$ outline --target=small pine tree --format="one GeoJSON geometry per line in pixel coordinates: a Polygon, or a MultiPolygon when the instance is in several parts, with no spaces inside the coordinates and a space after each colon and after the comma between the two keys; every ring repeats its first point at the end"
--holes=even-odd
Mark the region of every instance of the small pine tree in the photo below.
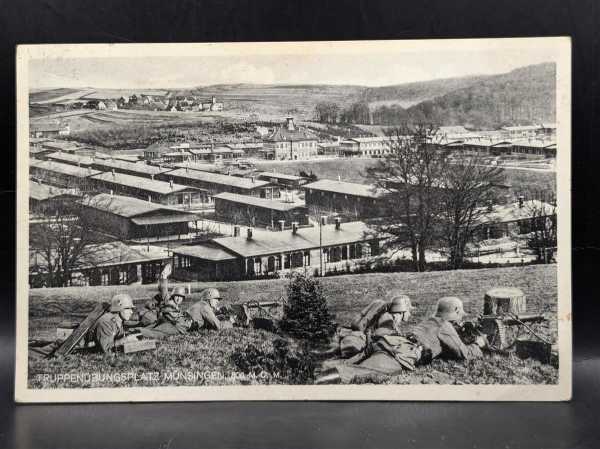
{"type": "Polygon", "coordinates": [[[335,331],[334,317],[329,311],[319,280],[304,274],[294,274],[287,288],[287,302],[284,308],[284,314],[281,324],[281,329],[294,337],[316,344],[328,341],[335,331]]]}

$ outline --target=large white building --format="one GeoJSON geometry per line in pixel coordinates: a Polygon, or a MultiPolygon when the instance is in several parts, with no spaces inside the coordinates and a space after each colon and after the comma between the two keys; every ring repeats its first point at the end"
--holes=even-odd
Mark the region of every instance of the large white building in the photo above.
{"type": "Polygon", "coordinates": [[[288,117],[285,124],[277,129],[264,140],[263,150],[260,151],[266,159],[279,160],[294,160],[309,159],[317,156],[318,152],[318,139],[309,131],[303,128],[299,128],[295,125],[292,117],[288,117]]]}

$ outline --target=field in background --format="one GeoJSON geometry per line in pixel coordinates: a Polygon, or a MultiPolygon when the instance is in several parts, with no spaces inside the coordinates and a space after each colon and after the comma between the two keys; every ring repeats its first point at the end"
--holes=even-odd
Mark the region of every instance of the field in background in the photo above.
{"type": "MultiPolygon", "coordinates": [[[[338,276],[321,280],[331,311],[335,314],[337,323],[345,324],[363,307],[375,299],[388,297],[392,294],[401,292],[410,295],[416,308],[407,328],[432,313],[438,297],[456,294],[464,300],[466,312],[475,315],[482,312],[484,291],[496,286],[512,286],[520,288],[526,293],[529,312],[544,312],[553,318],[544,334],[548,337],[557,338],[556,313],[557,290],[556,265],[512,268],[468,270],[420,273],[390,273],[338,276]]],[[[76,386],[59,382],[44,384],[36,381],[36,374],[99,371],[113,372],[132,371],[139,372],[172,369],[185,373],[206,369],[232,373],[235,369],[231,362],[231,355],[251,343],[261,348],[270,349],[277,335],[263,331],[236,328],[219,333],[204,331],[182,337],[171,337],[161,343],[156,353],[145,353],[122,356],[105,368],[101,354],[71,355],[63,362],[30,359],[30,385],[39,387],[76,386]]],[[[430,382],[449,383],[535,383],[556,382],[558,372],[554,367],[529,360],[521,360],[514,357],[494,356],[468,363],[436,361],[433,365],[421,368],[413,374],[375,380],[379,382],[412,383],[430,382]]],[[[65,317],[61,309],[79,311],[92,308],[95,302],[109,299],[116,292],[129,292],[138,303],[148,299],[155,293],[156,286],[146,286],[42,289],[30,290],[29,338],[54,339],[55,328],[65,317]]],[[[186,301],[184,308],[197,299],[201,289],[211,286],[219,288],[228,302],[246,301],[251,299],[276,300],[285,295],[286,280],[247,281],[223,283],[191,283],[193,294],[186,301]]],[[[189,382],[183,378],[176,382],[157,382],[149,385],[172,385],[222,384],[229,382],[222,380],[189,382]]],[[[104,384],[95,386],[123,386],[132,384],[125,382],[121,384],[104,384]]],[[[271,381],[281,383],[286,380],[271,381]]]]}

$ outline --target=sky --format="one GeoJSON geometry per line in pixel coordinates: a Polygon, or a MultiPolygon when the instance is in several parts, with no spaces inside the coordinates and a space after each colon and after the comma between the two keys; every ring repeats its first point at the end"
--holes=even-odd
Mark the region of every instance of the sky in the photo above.
{"type": "Polygon", "coordinates": [[[538,63],[555,61],[556,56],[551,49],[545,48],[475,50],[471,51],[447,49],[443,51],[402,51],[355,54],[279,54],[275,55],[255,54],[243,54],[239,56],[163,56],[102,57],[54,58],[32,59],[29,63],[29,87],[33,89],[66,88],[82,88],[86,87],[123,89],[156,88],[186,88],[219,84],[249,83],[254,84],[340,84],[370,86],[380,86],[461,76],[505,73],[519,67],[538,63]]]}

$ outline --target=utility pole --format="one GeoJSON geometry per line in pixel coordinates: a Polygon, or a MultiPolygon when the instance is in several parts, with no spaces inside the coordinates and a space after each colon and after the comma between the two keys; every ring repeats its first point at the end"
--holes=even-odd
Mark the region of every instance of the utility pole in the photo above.
{"type": "Polygon", "coordinates": [[[326,219],[328,218],[324,215],[320,217],[319,226],[319,239],[320,259],[320,274],[322,278],[324,274],[323,271],[323,259],[322,238],[322,226],[326,224],[326,219]]]}

